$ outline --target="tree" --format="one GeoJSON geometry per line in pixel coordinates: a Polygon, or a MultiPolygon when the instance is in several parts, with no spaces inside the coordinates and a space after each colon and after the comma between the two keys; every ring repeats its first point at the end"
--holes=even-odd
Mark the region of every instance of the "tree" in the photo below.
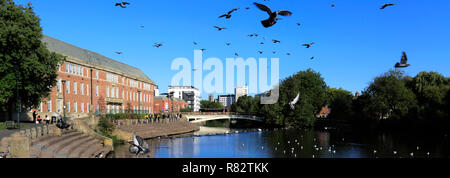
{"type": "Polygon", "coordinates": [[[447,93],[450,89],[450,85],[447,78],[440,74],[436,72],[421,72],[409,82],[408,81],[408,86],[412,89],[417,97],[419,107],[418,108],[418,117],[422,119],[441,119],[445,117],[445,112],[449,109],[445,107],[445,98],[447,93]]]}
{"type": "Polygon", "coordinates": [[[380,76],[375,78],[373,82],[369,86],[363,93],[360,99],[359,103],[362,104],[362,108],[363,116],[372,120],[383,119],[398,119],[405,118],[409,113],[410,109],[416,107],[417,102],[414,93],[410,89],[406,87],[406,84],[404,80],[403,72],[396,70],[394,71],[392,70],[380,76]]]}
{"type": "Polygon", "coordinates": [[[11,0],[0,0],[0,94],[0,109],[4,111],[6,110],[10,112],[10,119],[12,119],[12,114],[19,104],[17,98],[18,93],[21,107],[27,110],[39,104],[42,98],[48,97],[52,87],[56,85],[57,71],[58,65],[64,61],[64,57],[48,50],[41,40],[42,36],[42,29],[40,26],[40,20],[35,14],[30,4],[26,7],[21,5],[17,5],[11,0]],[[16,85],[18,88],[18,92],[16,92],[16,85]]]}
{"type": "Polygon", "coordinates": [[[353,96],[351,92],[343,89],[341,89],[332,88],[328,90],[329,99],[329,103],[331,110],[329,117],[333,119],[342,120],[348,120],[352,118],[353,114],[352,108],[353,96]]]}
{"type": "Polygon", "coordinates": [[[201,108],[206,109],[223,109],[223,105],[221,103],[217,102],[211,102],[207,100],[201,100],[200,103],[201,104],[201,108]]]}

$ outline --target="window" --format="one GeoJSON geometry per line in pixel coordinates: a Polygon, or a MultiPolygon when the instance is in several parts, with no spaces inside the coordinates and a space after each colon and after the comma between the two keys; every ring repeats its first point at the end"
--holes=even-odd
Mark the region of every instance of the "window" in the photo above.
{"type": "Polygon", "coordinates": [[[61,78],[58,78],[57,81],[57,93],[61,93],[61,78]]]}
{"type": "Polygon", "coordinates": [[[116,98],[119,98],[119,88],[116,88],[116,92],[115,95],[116,93],[116,98]]]}
{"type": "Polygon", "coordinates": [[[122,99],[126,98],[124,97],[125,95],[125,93],[123,89],[122,92],[122,99]]]}
{"type": "Polygon", "coordinates": [[[66,72],[67,73],[69,73],[69,63],[66,63],[66,68],[65,66],[66,72]]]}
{"type": "Polygon", "coordinates": [[[99,87],[100,86],[96,85],[96,96],[100,95],[99,94],[99,87]]]}
{"type": "Polygon", "coordinates": [[[96,72],[96,79],[100,78],[99,77],[99,73],[96,69],[95,74],[96,72]]]}
{"type": "Polygon", "coordinates": [[[77,102],[74,102],[74,112],[77,113],[77,102]]]}
{"type": "Polygon", "coordinates": [[[77,94],[77,82],[74,82],[73,85],[74,88],[73,89],[74,94],[77,94]]]}
{"type": "Polygon", "coordinates": [[[61,106],[62,100],[58,99],[57,102],[57,112],[60,113],[61,111],[61,106]]]}
{"type": "Polygon", "coordinates": [[[67,89],[66,93],[70,94],[70,81],[67,81],[66,84],[66,91],[67,89]]]}
{"type": "Polygon", "coordinates": [[[84,113],[84,103],[82,101],[81,106],[81,113],[84,113]]]}
{"type": "Polygon", "coordinates": [[[90,104],[89,103],[85,104],[87,105],[87,107],[86,111],[89,113],[91,109],[90,108],[90,104]]]}
{"type": "Polygon", "coordinates": [[[67,110],[66,108],[67,112],[70,112],[70,102],[67,102],[66,104],[67,110]]]}
{"type": "Polygon", "coordinates": [[[87,83],[87,85],[86,89],[87,87],[86,92],[86,93],[88,97],[90,92],[89,89],[89,85],[87,83]]]}
{"type": "Polygon", "coordinates": [[[99,112],[99,104],[96,104],[96,112],[99,112]]]}
{"type": "Polygon", "coordinates": [[[69,73],[72,73],[73,71],[73,67],[71,63],[69,63],[69,73]]]}
{"type": "Polygon", "coordinates": [[[106,92],[106,96],[109,97],[109,86],[107,86],[106,92]]]}
{"type": "Polygon", "coordinates": [[[48,112],[52,112],[52,104],[50,99],[47,103],[47,110],[48,112]]]}
{"type": "Polygon", "coordinates": [[[84,84],[82,82],[80,85],[81,89],[80,90],[81,95],[84,95],[84,84]]]}
{"type": "Polygon", "coordinates": [[[84,76],[84,69],[85,68],[81,67],[81,75],[84,76]]]}
{"type": "Polygon", "coordinates": [[[111,89],[111,98],[114,98],[115,96],[114,91],[115,91],[113,87],[111,89]]]}

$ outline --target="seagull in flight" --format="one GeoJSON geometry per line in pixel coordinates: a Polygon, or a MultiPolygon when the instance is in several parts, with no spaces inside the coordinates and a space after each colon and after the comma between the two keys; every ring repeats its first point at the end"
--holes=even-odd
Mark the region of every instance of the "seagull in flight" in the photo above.
{"type": "Polygon", "coordinates": [[[402,53],[401,62],[399,63],[397,62],[395,66],[395,68],[405,68],[410,66],[410,64],[407,64],[407,60],[408,60],[405,52],[402,53]]]}
{"type": "Polygon", "coordinates": [[[289,103],[291,109],[294,110],[295,110],[295,106],[298,101],[299,101],[300,93],[295,97],[297,98],[293,98],[295,99],[289,103]]]}
{"type": "Polygon", "coordinates": [[[392,3],[389,3],[382,5],[383,6],[379,9],[384,9],[389,6],[393,6],[397,4],[392,3]]]}
{"type": "Polygon", "coordinates": [[[126,8],[126,5],[130,5],[130,3],[126,2],[119,2],[121,3],[116,3],[115,6],[119,6],[123,8],[126,8]]]}
{"type": "Polygon", "coordinates": [[[272,11],[270,8],[265,5],[261,4],[255,2],[254,5],[258,7],[259,9],[268,13],[269,14],[269,18],[265,20],[261,21],[262,25],[266,28],[270,27],[277,23],[277,17],[278,15],[287,16],[291,16],[292,14],[292,12],[286,10],[282,10],[273,12],[272,11]]]}
{"type": "Polygon", "coordinates": [[[224,14],[218,17],[221,18],[225,17],[227,19],[231,18],[231,13],[233,13],[233,12],[238,10],[240,8],[235,8],[233,9],[226,14],[224,14]]]}
{"type": "Polygon", "coordinates": [[[215,26],[213,27],[218,29],[218,31],[220,31],[228,28],[215,26]]]}

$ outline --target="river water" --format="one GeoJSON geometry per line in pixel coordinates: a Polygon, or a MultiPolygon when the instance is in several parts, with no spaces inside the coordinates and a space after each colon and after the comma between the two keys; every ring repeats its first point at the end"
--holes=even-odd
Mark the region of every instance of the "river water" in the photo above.
{"type": "MultiPolygon", "coordinates": [[[[185,135],[169,138],[151,139],[147,141],[150,147],[151,151],[148,155],[138,157],[161,158],[448,158],[450,153],[449,140],[448,136],[444,134],[425,135],[421,134],[389,134],[385,133],[372,135],[368,134],[344,132],[336,130],[300,130],[290,129],[268,130],[232,130],[225,128],[201,127],[200,131],[185,135]],[[231,134],[223,134],[227,132],[231,134]]],[[[122,145],[115,148],[115,158],[135,158],[136,156],[129,153],[128,150],[129,145],[122,145]]]]}

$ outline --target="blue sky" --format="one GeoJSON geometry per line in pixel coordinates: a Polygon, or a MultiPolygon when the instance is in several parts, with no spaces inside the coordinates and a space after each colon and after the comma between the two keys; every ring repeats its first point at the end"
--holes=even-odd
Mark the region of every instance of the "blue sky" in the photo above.
{"type": "MultiPolygon", "coordinates": [[[[179,57],[189,58],[193,64],[193,49],[207,48],[202,58],[217,57],[225,62],[225,57],[234,57],[235,52],[245,59],[249,57],[280,57],[280,78],[282,79],[299,71],[311,68],[320,73],[330,87],[343,88],[354,92],[363,90],[373,78],[393,68],[394,64],[400,59],[402,51],[406,50],[411,66],[404,71],[409,75],[415,75],[421,71],[436,71],[446,76],[450,76],[450,0],[435,0],[431,2],[422,0],[271,0],[267,2],[260,0],[173,0],[156,1],[152,0],[129,0],[131,5],[124,9],[113,6],[117,1],[107,0],[79,0],[75,1],[67,0],[60,1],[50,0],[15,0],[20,4],[32,2],[35,12],[41,19],[41,25],[45,34],[88,50],[94,51],[111,58],[139,68],[159,85],[161,92],[165,92],[173,76],[179,72],[170,70],[172,60],[179,57]],[[270,28],[263,28],[259,21],[267,18],[267,14],[254,7],[253,2],[263,3],[275,10],[287,9],[293,12],[292,17],[283,17],[277,24],[270,28]],[[217,19],[220,15],[234,8],[241,8],[229,19],[217,19]],[[256,32],[268,38],[264,41],[261,37],[251,38],[246,35],[256,32]],[[383,3],[397,3],[397,6],[388,7],[384,10],[379,9],[383,3]],[[306,49],[300,44],[312,42],[316,43],[312,48],[306,49]],[[159,49],[151,46],[156,42],[164,42],[164,46],[159,49]],[[212,27],[216,25],[230,28],[220,32],[212,27]],[[271,39],[281,40],[281,44],[272,44],[271,39]],[[193,41],[199,42],[198,46],[193,46],[193,41]],[[123,51],[122,55],[115,54],[116,51],[123,51]],[[226,46],[225,42],[231,42],[232,46],[226,46]],[[259,49],[264,51],[263,55],[258,54],[259,49]],[[297,22],[302,23],[301,27],[296,26],[297,22]],[[332,3],[336,4],[335,8],[330,7],[332,3]],[[310,60],[311,56],[315,56],[315,60],[310,60]],[[259,45],[263,40],[266,45],[259,45]],[[287,56],[287,51],[293,55],[287,56]],[[278,51],[275,55],[271,51],[278,51]]],[[[208,93],[202,93],[202,97],[206,100],[208,93]]],[[[204,71],[204,76],[210,72],[204,71]]]]}

